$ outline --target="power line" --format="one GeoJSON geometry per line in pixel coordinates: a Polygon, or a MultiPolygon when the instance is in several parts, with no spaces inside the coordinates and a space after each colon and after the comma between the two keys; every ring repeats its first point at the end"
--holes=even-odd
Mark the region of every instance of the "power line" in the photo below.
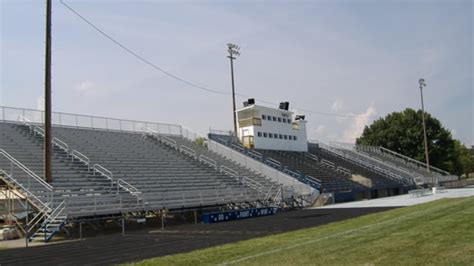
{"type": "MultiPolygon", "coordinates": [[[[82,15],[76,10],[67,4],[63,0],[59,0],[59,2],[83,21],[103,36],[125,51],[139,60],[148,65],[154,69],[164,74],[189,86],[208,92],[221,95],[230,95],[230,92],[221,91],[201,86],[177,76],[163,69],[131,49],[127,47],[100,28],[88,19],[82,15]]],[[[323,112],[310,110],[307,109],[295,108],[308,113],[326,116],[345,117],[355,117],[360,115],[347,114],[343,114],[323,112]]],[[[271,105],[278,105],[275,103],[261,99],[256,99],[259,101],[271,105]]],[[[242,94],[236,93],[237,96],[244,98],[251,98],[253,97],[242,94]]],[[[366,116],[369,117],[376,117],[374,116],[366,116]]]]}

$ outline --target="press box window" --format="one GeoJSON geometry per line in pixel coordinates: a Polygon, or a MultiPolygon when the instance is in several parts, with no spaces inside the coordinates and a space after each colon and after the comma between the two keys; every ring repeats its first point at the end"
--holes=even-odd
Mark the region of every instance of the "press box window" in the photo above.
{"type": "Polygon", "coordinates": [[[266,115],[262,115],[262,120],[266,120],[266,115]]]}
{"type": "Polygon", "coordinates": [[[278,122],[282,122],[282,120],[279,116],[278,118],[278,122]]]}
{"type": "Polygon", "coordinates": [[[269,138],[273,138],[273,134],[272,133],[268,133],[269,137],[269,138]]]}
{"type": "Polygon", "coordinates": [[[260,137],[262,137],[262,133],[261,132],[257,132],[257,136],[260,137]]]}
{"type": "Polygon", "coordinates": [[[283,135],[281,134],[279,134],[279,139],[282,139],[283,137],[283,135]]]}
{"type": "Polygon", "coordinates": [[[282,119],[283,123],[286,123],[287,119],[286,121],[286,118],[284,118],[282,119]]]}
{"type": "Polygon", "coordinates": [[[295,135],[293,138],[296,142],[297,138],[295,135]]]}
{"type": "Polygon", "coordinates": [[[288,136],[286,135],[284,135],[284,139],[287,140],[288,138],[288,136]]]}
{"type": "Polygon", "coordinates": [[[267,138],[267,133],[263,133],[263,137],[266,138],[267,138]]]}

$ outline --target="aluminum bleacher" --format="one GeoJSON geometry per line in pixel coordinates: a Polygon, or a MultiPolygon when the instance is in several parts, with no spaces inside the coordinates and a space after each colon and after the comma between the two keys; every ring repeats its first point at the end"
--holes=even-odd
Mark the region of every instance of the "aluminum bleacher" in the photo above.
{"type": "Polygon", "coordinates": [[[0,110],[0,169],[0,179],[3,186],[18,192],[36,214],[27,224],[31,230],[30,239],[43,239],[47,242],[68,223],[74,220],[93,217],[104,217],[129,213],[143,213],[160,210],[181,210],[214,207],[233,209],[248,207],[278,207],[281,201],[282,185],[218,155],[195,143],[196,134],[178,125],[131,121],[57,113],[53,113],[53,183],[46,183],[43,179],[43,141],[44,133],[41,127],[41,115],[38,111],[3,107],[0,110]]]}

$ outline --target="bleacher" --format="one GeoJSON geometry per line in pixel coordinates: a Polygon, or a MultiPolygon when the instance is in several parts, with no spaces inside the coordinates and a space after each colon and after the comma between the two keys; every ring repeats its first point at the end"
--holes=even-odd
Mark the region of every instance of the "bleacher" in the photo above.
{"type": "Polygon", "coordinates": [[[338,146],[308,143],[309,152],[299,152],[268,150],[259,150],[247,149],[242,146],[235,137],[217,132],[213,132],[209,134],[210,139],[218,142],[257,160],[260,160],[280,171],[287,171],[296,172],[295,177],[300,175],[310,179],[314,179],[320,182],[319,190],[323,192],[334,192],[336,197],[336,201],[344,201],[351,200],[362,197],[376,197],[393,195],[397,195],[415,187],[414,176],[409,174],[405,169],[394,167],[390,168],[385,161],[380,159],[376,160],[365,154],[361,154],[360,151],[348,149],[338,146]]]}
{"type": "Polygon", "coordinates": [[[402,169],[407,172],[411,172],[414,176],[421,177],[428,181],[435,178],[440,182],[450,181],[457,180],[458,176],[452,175],[448,172],[430,165],[430,171],[428,171],[425,163],[418,161],[414,159],[388,149],[381,147],[375,146],[357,145],[356,148],[357,151],[372,157],[378,160],[381,160],[388,164],[392,165],[397,168],[402,169]]]}
{"type": "Polygon", "coordinates": [[[322,192],[335,192],[362,191],[370,189],[352,180],[351,179],[350,173],[345,173],[337,170],[328,165],[325,165],[312,158],[304,155],[306,154],[299,152],[264,150],[259,150],[257,151],[277,161],[288,168],[305,174],[305,175],[313,177],[321,181],[322,192]]]}
{"type": "Polygon", "coordinates": [[[370,168],[357,163],[344,157],[339,154],[334,152],[330,149],[325,149],[316,144],[309,143],[309,152],[317,156],[322,159],[326,160],[338,166],[341,166],[347,169],[350,169],[352,173],[363,176],[371,180],[372,187],[373,189],[394,188],[403,187],[403,183],[391,179],[381,173],[370,168]]]}
{"type": "Polygon", "coordinates": [[[121,215],[125,213],[142,213],[147,211],[188,209],[210,207],[228,208],[230,209],[269,206],[278,206],[281,193],[280,185],[246,168],[220,156],[184,137],[189,132],[182,129],[178,134],[151,134],[143,127],[139,131],[104,129],[88,127],[53,126],[53,182],[49,184],[43,180],[43,160],[44,154],[43,143],[44,131],[40,124],[31,122],[25,117],[20,116],[19,121],[5,119],[0,124],[0,177],[2,185],[18,191],[26,197],[37,213],[30,223],[38,229],[32,232],[30,239],[41,238],[47,241],[65,225],[68,220],[89,217],[121,215]],[[170,147],[169,142],[175,142],[175,147],[170,147]]]}

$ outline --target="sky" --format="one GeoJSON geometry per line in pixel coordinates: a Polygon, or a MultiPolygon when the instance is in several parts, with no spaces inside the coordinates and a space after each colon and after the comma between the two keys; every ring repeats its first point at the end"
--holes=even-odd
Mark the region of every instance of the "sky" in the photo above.
{"type": "MultiPolygon", "coordinates": [[[[200,86],[228,93],[218,94],[206,92],[169,77],[132,56],[90,27],[57,0],[53,0],[52,98],[54,111],[140,120],[182,124],[204,135],[210,129],[232,129],[232,105],[229,61],[225,44],[232,42],[241,46],[241,55],[234,62],[236,92],[256,99],[256,104],[269,105],[258,100],[275,103],[289,101],[291,110],[307,116],[309,138],[314,140],[353,142],[373,120],[395,111],[421,107],[418,80],[423,77],[428,85],[424,90],[425,108],[466,145],[474,145],[473,96],[473,0],[419,0],[377,1],[373,0],[297,1],[161,1],[63,0],[104,31],[130,49],[167,72],[200,86]]],[[[0,105],[36,109],[42,107],[44,86],[45,0],[0,0],[1,57],[0,72],[0,105]]],[[[245,98],[237,97],[237,107],[241,106],[245,98]]]]}

